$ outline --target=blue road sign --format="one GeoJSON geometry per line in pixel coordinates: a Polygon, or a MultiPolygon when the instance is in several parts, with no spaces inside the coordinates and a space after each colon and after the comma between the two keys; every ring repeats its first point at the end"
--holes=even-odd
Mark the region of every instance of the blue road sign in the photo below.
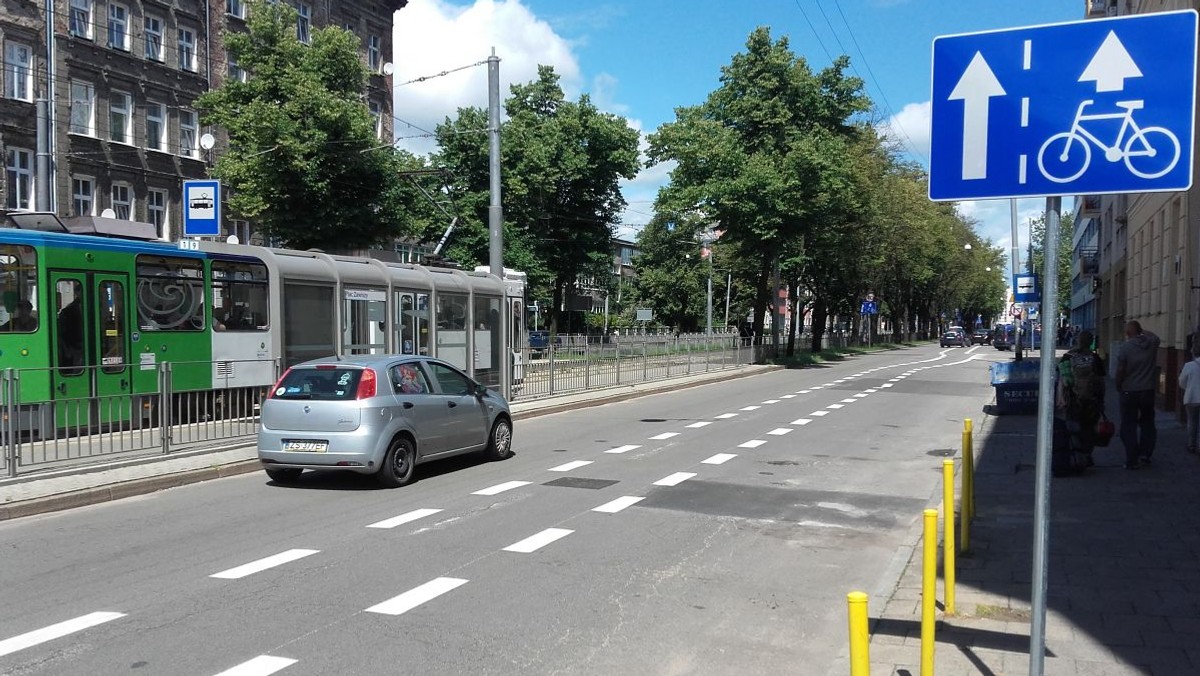
{"type": "Polygon", "coordinates": [[[1196,73],[1197,11],[1185,10],[939,37],[933,41],[931,149],[929,195],[932,200],[949,200],[1187,190],[1192,182],[1196,73]]]}
{"type": "Polygon", "coordinates": [[[1013,277],[1014,300],[1019,303],[1040,303],[1040,290],[1038,284],[1038,279],[1036,274],[1018,274],[1013,277]]]}
{"type": "Polygon", "coordinates": [[[872,300],[865,300],[861,302],[860,310],[860,314],[878,314],[877,302],[872,300]]]}
{"type": "Polygon", "coordinates": [[[221,232],[221,205],[220,182],[216,180],[184,180],[183,185],[184,236],[219,236],[221,232]]]}

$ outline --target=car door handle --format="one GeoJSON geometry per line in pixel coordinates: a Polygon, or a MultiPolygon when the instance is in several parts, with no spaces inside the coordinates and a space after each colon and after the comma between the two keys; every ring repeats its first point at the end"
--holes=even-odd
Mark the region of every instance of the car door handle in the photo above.
{"type": "Polygon", "coordinates": [[[451,401],[448,402],[448,407],[453,408],[458,406],[457,402],[451,401]]]}
{"type": "Polygon", "coordinates": [[[402,403],[402,407],[405,409],[410,409],[414,407],[414,406],[413,402],[406,401],[402,403]]]}

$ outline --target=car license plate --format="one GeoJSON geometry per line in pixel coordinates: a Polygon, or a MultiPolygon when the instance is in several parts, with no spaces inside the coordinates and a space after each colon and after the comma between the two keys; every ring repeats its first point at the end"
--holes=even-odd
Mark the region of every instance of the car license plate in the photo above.
{"type": "Polygon", "coordinates": [[[328,445],[328,441],[322,440],[283,440],[282,445],[282,450],[286,452],[312,452],[323,453],[327,451],[328,445]]]}

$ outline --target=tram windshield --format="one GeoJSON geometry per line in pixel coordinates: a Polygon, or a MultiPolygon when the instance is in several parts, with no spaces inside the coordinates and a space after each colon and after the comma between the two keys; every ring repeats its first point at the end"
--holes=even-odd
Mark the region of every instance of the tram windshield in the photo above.
{"type": "Polygon", "coordinates": [[[214,261],[211,268],[213,292],[212,306],[213,328],[217,331],[265,331],[268,327],[268,284],[267,269],[265,265],[255,263],[228,261],[214,261]]]}
{"type": "Polygon", "coordinates": [[[39,313],[37,290],[37,263],[36,252],[32,247],[17,245],[0,245],[0,333],[32,332],[37,330],[39,313]]]}

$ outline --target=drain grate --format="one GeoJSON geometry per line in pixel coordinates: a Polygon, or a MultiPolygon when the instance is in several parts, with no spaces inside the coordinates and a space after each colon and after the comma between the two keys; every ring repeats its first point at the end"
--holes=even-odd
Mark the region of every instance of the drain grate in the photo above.
{"type": "Polygon", "coordinates": [[[576,477],[562,477],[545,483],[542,485],[575,488],[591,489],[594,490],[604,488],[618,483],[617,480],[596,479],[576,477]]]}

